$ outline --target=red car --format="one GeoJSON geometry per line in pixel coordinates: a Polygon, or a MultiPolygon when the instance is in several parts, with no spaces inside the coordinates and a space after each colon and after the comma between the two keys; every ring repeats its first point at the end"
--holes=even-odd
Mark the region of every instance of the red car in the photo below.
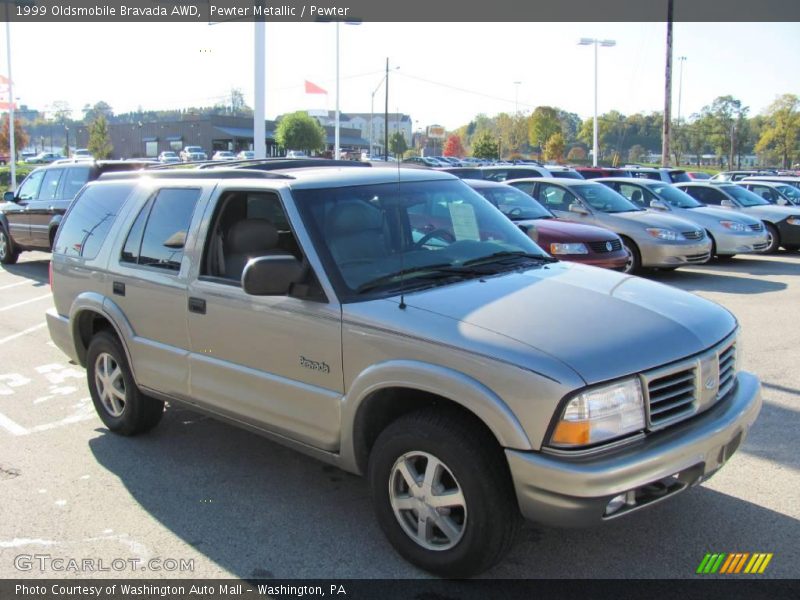
{"type": "Polygon", "coordinates": [[[630,172],[624,169],[605,167],[581,167],[579,166],[574,169],[581,174],[586,179],[592,179],[608,177],[628,177],[630,172]]]}
{"type": "Polygon", "coordinates": [[[529,195],[515,188],[505,184],[478,180],[463,180],[471,187],[499,209],[510,219],[520,226],[539,246],[556,258],[611,269],[622,269],[628,260],[628,255],[619,236],[614,232],[600,227],[556,221],[554,215],[529,195]]]}

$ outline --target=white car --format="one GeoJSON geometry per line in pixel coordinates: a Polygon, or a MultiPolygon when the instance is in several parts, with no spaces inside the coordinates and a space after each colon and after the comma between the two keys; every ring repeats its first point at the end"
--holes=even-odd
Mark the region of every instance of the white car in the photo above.
{"type": "Polygon", "coordinates": [[[287,153],[286,157],[289,158],[305,158],[308,156],[307,155],[304,151],[300,150],[289,150],[287,153]]]}
{"type": "Polygon", "coordinates": [[[250,160],[255,159],[255,152],[250,150],[242,150],[244,151],[240,151],[237,155],[236,158],[240,160],[250,160]]]}
{"type": "Polygon", "coordinates": [[[176,163],[181,162],[181,160],[177,153],[173,151],[164,151],[159,154],[158,158],[158,162],[163,164],[176,163]]]}
{"type": "Polygon", "coordinates": [[[227,151],[216,151],[213,156],[211,160],[216,161],[229,161],[236,160],[236,156],[233,152],[227,151]]]}

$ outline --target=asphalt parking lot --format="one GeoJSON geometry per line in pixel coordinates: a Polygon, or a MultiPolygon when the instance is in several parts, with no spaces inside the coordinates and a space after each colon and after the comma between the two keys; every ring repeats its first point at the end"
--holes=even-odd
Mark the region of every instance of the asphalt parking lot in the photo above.
{"type": "MultiPolygon", "coordinates": [[[[395,554],[373,520],[366,482],[253,435],[182,409],[169,409],[158,429],[134,439],[109,434],[94,413],[82,368],[72,365],[50,341],[43,314],[52,304],[48,282],[48,254],[24,253],[18,264],[0,269],[0,577],[90,577],[393,578],[426,577],[395,554]],[[118,571],[67,573],[18,557],[34,555],[92,560],[95,567],[109,566],[114,559],[158,560],[162,570],[142,570],[142,563],[118,571]],[[180,560],[194,563],[181,572],[180,560]]],[[[800,253],[742,258],[647,276],[721,303],[735,314],[742,326],[743,366],[763,379],[764,408],[749,438],[726,467],[714,479],[668,502],[591,530],[548,529],[529,523],[506,561],[483,576],[491,578],[691,578],[706,552],[767,552],[775,554],[763,577],[800,578],[800,454],[796,451],[800,420],[800,253]]]]}

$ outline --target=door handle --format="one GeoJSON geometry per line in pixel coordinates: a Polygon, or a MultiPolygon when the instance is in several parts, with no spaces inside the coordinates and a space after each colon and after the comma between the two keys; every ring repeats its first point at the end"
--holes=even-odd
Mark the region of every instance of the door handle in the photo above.
{"type": "Polygon", "coordinates": [[[114,295],[125,296],[126,292],[125,284],[123,282],[115,281],[112,284],[112,290],[114,295]]]}
{"type": "Polygon", "coordinates": [[[201,314],[206,314],[206,302],[203,298],[189,297],[188,302],[188,307],[189,311],[194,313],[201,314]]]}

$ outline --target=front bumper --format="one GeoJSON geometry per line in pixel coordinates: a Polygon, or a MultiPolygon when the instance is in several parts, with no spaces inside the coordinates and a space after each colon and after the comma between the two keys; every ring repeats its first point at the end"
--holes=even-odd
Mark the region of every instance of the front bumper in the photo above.
{"type": "Polygon", "coordinates": [[[572,527],[584,527],[623,515],[671,496],[708,478],[726,462],[744,439],[759,413],[762,401],[759,380],[752,374],[740,372],[730,397],[703,413],[687,421],[650,435],[639,441],[599,454],[576,457],[506,449],[506,455],[514,484],[520,509],[525,518],[549,525],[572,527]],[[626,493],[631,503],[608,515],[607,508],[611,499],[626,493]]]}
{"type": "Polygon", "coordinates": [[[796,225],[790,225],[786,219],[776,224],[780,237],[781,245],[800,245],[800,226],[796,225]]]}
{"type": "Polygon", "coordinates": [[[727,231],[715,231],[711,233],[714,235],[717,255],[729,255],[761,252],[766,249],[768,242],[767,234],[765,230],[760,232],[746,233],[733,233],[727,231]]]}
{"type": "Polygon", "coordinates": [[[593,252],[587,255],[561,255],[557,257],[560,259],[579,263],[581,264],[611,269],[620,269],[624,267],[628,260],[628,254],[624,249],[619,251],[603,254],[593,252]]]}
{"type": "Polygon", "coordinates": [[[648,240],[639,246],[643,267],[675,267],[688,264],[699,264],[707,262],[710,258],[711,242],[707,237],[700,241],[692,243],[659,243],[648,240]]]}

